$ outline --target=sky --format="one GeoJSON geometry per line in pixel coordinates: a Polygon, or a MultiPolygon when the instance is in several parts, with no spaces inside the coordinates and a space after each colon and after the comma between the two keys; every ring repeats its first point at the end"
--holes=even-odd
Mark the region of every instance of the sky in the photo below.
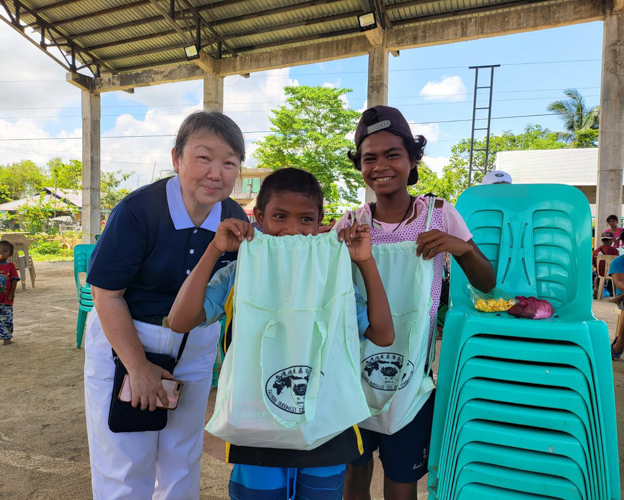
{"type": "MultiPolygon", "coordinates": [[[[508,130],[519,134],[529,122],[560,131],[562,124],[556,116],[544,116],[548,103],[563,97],[563,89],[578,88],[591,106],[599,103],[601,73],[602,21],[560,28],[402,51],[398,57],[390,56],[389,105],[398,107],[411,123],[413,132],[428,138],[425,163],[439,173],[450,157],[452,146],[464,138],[470,138],[475,72],[468,66],[501,64],[495,71],[491,129],[493,135],[508,130]]],[[[81,137],[80,91],[65,81],[65,69],[4,23],[0,23],[0,166],[30,158],[42,167],[53,157],[80,159],[81,137]]],[[[115,92],[102,94],[101,144],[102,170],[133,173],[125,187],[136,188],[171,171],[171,149],[176,131],[185,116],[202,106],[202,81],[191,81],[136,89],[134,94],[115,92]]],[[[254,143],[268,134],[270,110],[285,102],[283,87],[290,85],[327,85],[352,89],[347,96],[349,107],[362,111],[366,105],[367,61],[366,56],[253,74],[248,78],[237,76],[227,77],[224,82],[224,112],[234,119],[244,132],[247,144],[247,167],[255,166],[254,143]]],[[[479,86],[489,84],[489,71],[480,72],[479,86]]],[[[488,100],[487,90],[481,90],[477,101],[482,105],[488,100]]]]}

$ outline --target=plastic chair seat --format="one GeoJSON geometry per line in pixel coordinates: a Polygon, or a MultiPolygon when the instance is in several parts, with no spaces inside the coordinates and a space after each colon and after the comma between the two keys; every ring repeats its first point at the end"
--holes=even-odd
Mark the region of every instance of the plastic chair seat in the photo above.
{"type": "MultiPolygon", "coordinates": [[[[583,500],[582,496],[571,481],[548,475],[524,472],[490,465],[472,463],[462,469],[457,480],[457,490],[461,491],[466,485],[473,483],[488,485],[509,490],[552,497],[567,500],[583,500]]],[[[507,497],[501,497],[502,500],[507,497]]]]}
{"type": "Polygon", "coordinates": [[[546,496],[534,494],[529,494],[475,483],[469,483],[462,488],[458,495],[457,500],[543,500],[555,500],[556,497],[546,496]]]}
{"type": "Polygon", "coordinates": [[[535,473],[541,473],[563,478],[572,482],[584,498],[599,500],[591,491],[591,485],[586,482],[586,478],[577,464],[570,459],[552,454],[547,454],[479,443],[469,443],[460,450],[457,459],[457,470],[461,470],[470,463],[482,463],[535,473]]]}

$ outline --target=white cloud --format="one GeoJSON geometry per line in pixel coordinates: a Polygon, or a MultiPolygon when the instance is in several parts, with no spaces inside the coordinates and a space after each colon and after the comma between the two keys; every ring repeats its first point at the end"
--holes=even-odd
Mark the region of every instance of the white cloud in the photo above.
{"type": "Polygon", "coordinates": [[[428,143],[436,142],[439,136],[440,130],[439,124],[435,123],[429,124],[417,124],[413,122],[409,122],[410,128],[413,135],[423,135],[427,139],[428,143]]]}
{"type": "Polygon", "coordinates": [[[450,158],[442,156],[432,157],[424,155],[423,162],[434,172],[439,176],[441,175],[445,166],[448,165],[450,158]]]}
{"type": "Polygon", "coordinates": [[[460,76],[454,76],[450,77],[447,77],[440,81],[429,81],[420,92],[420,95],[424,97],[426,101],[441,101],[456,102],[465,101],[467,94],[467,90],[460,76]]]}

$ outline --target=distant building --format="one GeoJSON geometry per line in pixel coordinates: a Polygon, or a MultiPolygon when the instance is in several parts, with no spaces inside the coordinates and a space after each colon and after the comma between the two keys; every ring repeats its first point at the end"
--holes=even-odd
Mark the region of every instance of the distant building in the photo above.
{"type": "Polygon", "coordinates": [[[506,172],[512,177],[514,184],[564,184],[576,187],[584,193],[590,204],[592,215],[595,216],[596,210],[596,196],[598,157],[598,148],[572,148],[570,149],[540,150],[512,151],[498,152],[496,160],[496,169],[506,172]]]}
{"type": "Polygon", "coordinates": [[[243,208],[250,204],[256,197],[265,178],[273,172],[273,169],[261,168],[243,168],[240,174],[237,178],[231,197],[239,203],[243,208]]]}

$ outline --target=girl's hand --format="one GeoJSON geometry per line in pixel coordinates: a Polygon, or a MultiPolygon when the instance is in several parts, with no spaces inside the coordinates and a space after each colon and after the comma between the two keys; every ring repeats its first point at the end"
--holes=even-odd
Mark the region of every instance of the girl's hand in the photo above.
{"type": "Polygon", "coordinates": [[[168,406],[168,396],[162,384],[162,379],[173,379],[172,374],[163,368],[146,360],[147,361],[134,371],[129,372],[132,395],[131,405],[134,407],[140,406],[140,410],[147,410],[154,411],[157,406],[157,399],[159,398],[165,408],[168,406]]]}
{"type": "Polygon", "coordinates": [[[473,251],[474,249],[469,243],[443,232],[439,230],[430,230],[419,235],[417,239],[417,256],[422,256],[425,261],[433,258],[440,253],[447,252],[456,257],[460,257],[473,251]]]}
{"type": "Polygon", "coordinates": [[[249,241],[253,240],[254,228],[250,223],[237,219],[232,218],[221,222],[218,227],[214,238],[210,245],[217,249],[221,253],[237,251],[241,243],[245,238],[249,241]]]}
{"type": "Polygon", "coordinates": [[[345,228],[339,231],[338,236],[339,241],[344,241],[348,247],[351,259],[354,263],[359,264],[373,259],[370,233],[370,229],[368,225],[363,225],[356,221],[351,227],[345,228]]]}

